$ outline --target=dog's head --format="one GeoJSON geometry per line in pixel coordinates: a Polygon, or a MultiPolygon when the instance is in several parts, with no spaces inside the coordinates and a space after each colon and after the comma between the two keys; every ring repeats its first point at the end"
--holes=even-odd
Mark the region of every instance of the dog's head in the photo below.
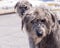
{"type": "Polygon", "coordinates": [[[32,7],[32,3],[31,5],[28,1],[20,1],[22,2],[17,2],[17,4],[15,6],[16,9],[18,14],[19,14],[20,17],[23,17],[23,15],[26,11],[32,7]]]}
{"type": "Polygon", "coordinates": [[[56,15],[55,15],[48,10],[43,8],[41,8],[37,7],[39,8],[32,8],[25,13],[24,16],[23,20],[22,21],[22,28],[23,30],[23,25],[25,25],[27,31],[30,37],[32,37],[36,45],[37,44],[41,41],[41,40],[52,32],[55,32],[57,28],[57,22],[56,24],[57,20],[56,15]]]}

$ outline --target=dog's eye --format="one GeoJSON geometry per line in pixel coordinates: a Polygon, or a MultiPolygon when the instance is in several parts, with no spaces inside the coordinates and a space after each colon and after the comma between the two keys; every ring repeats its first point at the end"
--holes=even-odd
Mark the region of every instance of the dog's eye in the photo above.
{"type": "Polygon", "coordinates": [[[27,9],[27,7],[24,8],[27,9]]]}
{"type": "Polygon", "coordinates": [[[34,24],[34,21],[31,21],[32,24],[34,24]]]}
{"type": "Polygon", "coordinates": [[[18,7],[21,9],[23,8],[27,9],[27,6],[23,5],[18,7]]]}
{"type": "Polygon", "coordinates": [[[19,7],[20,10],[22,7],[19,7]]]}
{"type": "Polygon", "coordinates": [[[42,18],[41,22],[45,22],[47,20],[43,19],[42,18]]]}
{"type": "Polygon", "coordinates": [[[39,20],[41,19],[37,19],[37,22],[41,21],[39,20]]]}

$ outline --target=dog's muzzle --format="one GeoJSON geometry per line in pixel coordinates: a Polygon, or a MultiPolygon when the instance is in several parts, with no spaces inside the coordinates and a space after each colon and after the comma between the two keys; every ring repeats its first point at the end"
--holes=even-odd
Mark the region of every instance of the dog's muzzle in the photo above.
{"type": "Polygon", "coordinates": [[[43,33],[42,28],[41,30],[41,25],[37,23],[33,24],[33,29],[35,30],[36,34],[38,37],[42,37],[43,33]]]}
{"type": "Polygon", "coordinates": [[[21,15],[23,15],[23,12],[24,14],[27,9],[27,7],[20,7],[21,11],[21,15]]]}
{"type": "Polygon", "coordinates": [[[36,33],[38,37],[41,37],[43,34],[43,32],[37,29],[36,28],[36,33]]]}

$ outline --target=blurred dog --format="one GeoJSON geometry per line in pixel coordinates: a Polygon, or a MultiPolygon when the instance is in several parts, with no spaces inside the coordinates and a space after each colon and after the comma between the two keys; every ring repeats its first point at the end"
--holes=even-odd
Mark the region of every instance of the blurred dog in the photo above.
{"type": "Polygon", "coordinates": [[[24,0],[20,2],[17,2],[16,6],[15,4],[15,9],[16,9],[18,14],[19,14],[20,17],[23,17],[23,15],[26,11],[32,7],[32,3],[31,5],[28,1],[24,1],[24,0]]]}
{"type": "Polygon", "coordinates": [[[28,36],[29,36],[29,41],[30,41],[31,48],[59,48],[60,43],[59,42],[60,40],[59,40],[59,37],[60,37],[58,29],[59,30],[59,26],[57,22],[57,18],[56,18],[56,15],[53,13],[51,11],[45,8],[42,7],[35,7],[34,8],[31,6],[31,4],[28,3],[28,6],[26,4],[23,4],[25,2],[16,5],[17,11],[20,17],[21,16],[22,17],[22,30],[24,27],[25,26],[26,32],[28,33],[28,36]],[[25,7],[27,7],[25,8],[25,7]],[[26,8],[28,8],[26,9],[26,8]],[[23,6],[24,5],[24,6],[23,6]],[[28,9],[28,10],[27,10],[28,9]]]}

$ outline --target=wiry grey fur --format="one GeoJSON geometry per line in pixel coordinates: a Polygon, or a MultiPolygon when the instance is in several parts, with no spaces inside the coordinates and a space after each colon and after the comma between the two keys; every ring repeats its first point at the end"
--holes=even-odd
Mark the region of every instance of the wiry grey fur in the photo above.
{"type": "MultiPolygon", "coordinates": [[[[35,7],[33,8],[32,6],[29,5],[27,7],[30,6],[28,10],[25,11],[23,14],[21,14],[20,10],[21,11],[21,9],[19,8],[20,6],[19,5],[16,5],[16,6],[18,9],[17,10],[18,14],[22,17],[22,29],[23,29],[23,27],[25,26],[26,30],[28,34],[29,40],[30,41],[31,48],[60,48],[60,33],[59,33],[59,24],[58,25],[57,18],[56,18],[56,15],[49,10],[42,7],[35,7]],[[22,16],[21,16],[22,15],[22,16]]],[[[21,6],[23,3],[20,3],[21,6]]],[[[25,4],[24,4],[25,5],[25,4]]]]}

